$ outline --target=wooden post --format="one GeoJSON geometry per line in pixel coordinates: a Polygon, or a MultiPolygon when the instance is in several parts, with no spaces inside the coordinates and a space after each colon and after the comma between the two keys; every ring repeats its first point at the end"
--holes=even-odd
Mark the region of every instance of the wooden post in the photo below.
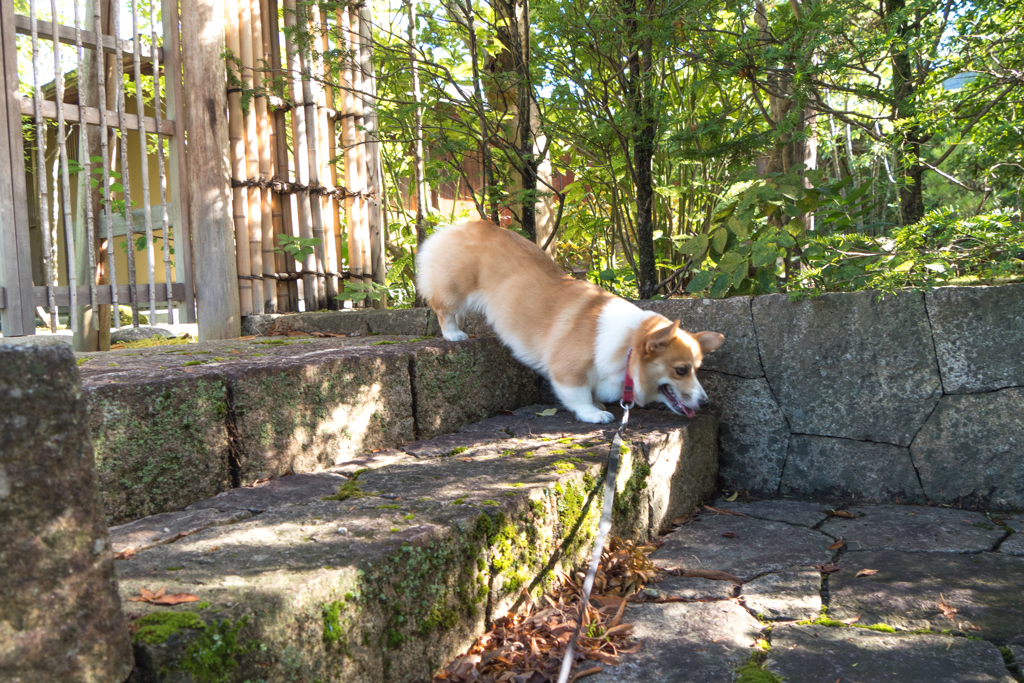
{"type": "MultiPolygon", "coordinates": [[[[343,41],[344,65],[341,70],[343,91],[341,116],[342,120],[342,144],[344,152],[345,172],[345,187],[350,192],[356,192],[358,180],[357,171],[356,135],[354,113],[354,82],[353,68],[355,43],[351,25],[350,13],[346,7],[338,11],[338,19],[341,26],[340,35],[343,41]]],[[[359,206],[355,197],[349,196],[345,201],[347,216],[346,220],[349,261],[349,270],[353,280],[359,280],[363,271],[361,233],[359,229],[359,206]]]]}
{"type": "MultiPolygon", "coordinates": [[[[372,277],[372,281],[380,285],[386,284],[386,274],[384,240],[384,230],[381,207],[384,198],[376,106],[376,85],[372,45],[372,17],[373,11],[372,0],[365,0],[360,9],[361,70],[363,74],[364,122],[366,141],[366,188],[369,195],[366,199],[368,214],[368,226],[370,249],[370,263],[368,269],[372,277]]],[[[380,300],[373,302],[373,308],[387,308],[387,296],[382,296],[380,300]]]]}
{"type": "MultiPolygon", "coordinates": [[[[321,183],[333,185],[330,160],[332,157],[330,149],[334,131],[333,117],[329,116],[329,108],[333,107],[333,88],[316,82],[314,93],[316,102],[318,153],[317,157],[318,175],[321,183]]],[[[321,195],[320,200],[324,233],[324,268],[327,273],[339,271],[336,244],[336,233],[338,228],[337,205],[335,197],[330,195],[321,195]]],[[[326,15],[322,15],[318,6],[314,3],[309,7],[311,24],[318,33],[315,37],[314,44],[320,56],[314,55],[312,66],[315,73],[326,75],[325,63],[322,55],[328,54],[329,49],[326,23],[326,15]]],[[[334,298],[338,292],[338,278],[334,275],[326,275],[325,280],[325,304],[327,308],[336,308],[338,303],[334,298]]]]}
{"type": "MultiPolygon", "coordinates": [[[[249,208],[247,188],[235,185],[232,190],[232,213],[235,237],[235,252],[241,316],[247,316],[253,314],[252,295],[251,262],[249,255],[249,208]]],[[[227,66],[229,75],[233,73],[235,78],[228,81],[228,123],[231,175],[236,181],[243,181],[247,179],[245,133],[245,128],[241,105],[241,93],[237,87],[230,84],[241,80],[241,70],[235,62],[227,66]]],[[[239,34],[239,0],[227,0],[225,7],[225,41],[227,50],[237,60],[241,52],[239,34]]]]}
{"type": "MultiPolygon", "coordinates": [[[[252,32],[254,69],[253,78],[256,91],[255,103],[258,131],[259,176],[262,181],[269,181],[273,175],[273,167],[271,157],[271,128],[268,110],[268,99],[264,89],[264,71],[269,61],[269,32],[264,25],[267,0],[252,0],[252,32]]],[[[273,192],[269,188],[261,191],[260,215],[263,286],[263,303],[262,310],[267,313],[277,313],[277,286],[274,277],[275,272],[274,235],[271,196],[273,192]]]]}
{"type": "MultiPolygon", "coordinates": [[[[185,41],[182,52],[184,74],[192,105],[186,110],[185,121],[189,133],[188,144],[189,211],[190,225],[196,226],[193,245],[200,340],[236,338],[240,333],[239,295],[231,216],[230,166],[228,160],[228,134],[225,62],[223,58],[225,9],[223,0],[180,0],[182,31],[185,41]]],[[[176,244],[176,252],[189,246],[176,244]]]]}
{"type": "Polygon", "coordinates": [[[0,0],[0,49],[2,53],[0,82],[3,86],[3,104],[0,108],[0,205],[0,286],[6,290],[6,306],[0,309],[0,321],[4,336],[34,335],[35,331],[30,249],[28,235],[28,214],[21,121],[14,20],[14,0],[0,0]]]}

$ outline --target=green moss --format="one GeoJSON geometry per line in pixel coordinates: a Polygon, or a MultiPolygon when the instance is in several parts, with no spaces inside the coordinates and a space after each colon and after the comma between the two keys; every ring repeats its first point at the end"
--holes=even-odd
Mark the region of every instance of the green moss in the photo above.
{"type": "Polygon", "coordinates": [[[231,674],[238,666],[235,656],[248,652],[252,647],[243,647],[238,644],[238,634],[248,623],[248,617],[244,617],[234,624],[229,620],[215,621],[201,629],[199,636],[191,643],[180,663],[181,669],[192,674],[197,683],[227,683],[231,674]]]}
{"type": "Polygon", "coordinates": [[[391,527],[389,531],[392,533],[396,533],[400,531],[401,530],[397,527],[391,527]]]}
{"type": "Polygon", "coordinates": [[[191,343],[189,339],[181,337],[163,337],[159,336],[151,338],[119,343],[117,347],[132,349],[153,347],[169,345],[179,345],[191,343]]]}
{"type": "Polygon", "coordinates": [[[482,502],[481,500],[481,505],[488,506],[501,506],[499,505],[501,504],[496,501],[492,500],[483,500],[482,502]]]}
{"type": "Polygon", "coordinates": [[[783,679],[777,675],[765,669],[764,665],[766,658],[766,654],[762,651],[754,653],[746,664],[737,669],[737,674],[736,683],[782,683],[783,679]]]}
{"type": "Polygon", "coordinates": [[[380,341],[372,343],[371,345],[389,345],[401,343],[397,341],[393,341],[383,340],[384,341],[380,341]]]}
{"type": "Polygon", "coordinates": [[[361,474],[367,471],[366,469],[361,469],[355,471],[347,481],[339,487],[337,493],[330,496],[323,497],[322,500],[330,500],[339,502],[351,499],[364,497],[368,495],[360,489],[358,479],[361,474]]]}
{"type": "Polygon", "coordinates": [[[467,451],[469,447],[456,447],[441,457],[449,457],[458,455],[467,451]]]}
{"type": "Polygon", "coordinates": [[[183,367],[190,366],[194,366],[201,365],[207,362],[208,361],[202,360],[195,360],[191,361],[188,361],[182,364],[183,367]]]}
{"type": "Polygon", "coordinates": [[[550,451],[550,454],[555,455],[563,455],[568,451],[561,449],[556,449],[558,450],[554,450],[550,451]]]}
{"type": "Polygon", "coordinates": [[[181,570],[185,568],[182,566],[170,566],[165,568],[168,571],[179,571],[181,570]]]}
{"type": "Polygon", "coordinates": [[[397,504],[384,504],[376,506],[375,505],[375,509],[393,509],[395,510],[400,509],[401,506],[397,504]]]}
{"type": "Polygon", "coordinates": [[[506,457],[511,456],[515,454],[515,450],[506,449],[501,452],[501,457],[506,457]]]}
{"type": "Polygon", "coordinates": [[[565,460],[561,460],[556,462],[551,466],[560,474],[564,474],[568,472],[576,470],[575,464],[569,461],[565,460]]]}
{"type": "MultiPolygon", "coordinates": [[[[852,627],[888,633],[895,633],[896,629],[889,625],[881,623],[871,625],[852,623],[852,624],[829,618],[823,614],[814,620],[807,620],[796,622],[801,625],[807,625],[811,624],[837,628],[852,627]]],[[[924,633],[931,632],[926,629],[924,633]]]]}
{"type": "Polygon", "coordinates": [[[92,359],[88,357],[81,357],[76,359],[76,365],[81,366],[85,363],[92,359]]]}
{"type": "Polygon", "coordinates": [[[409,513],[409,514],[403,516],[402,519],[408,521],[413,519],[417,516],[413,513],[409,513]]]}
{"type": "Polygon", "coordinates": [[[148,614],[138,619],[135,624],[138,628],[133,637],[133,641],[156,645],[164,642],[172,635],[186,628],[193,629],[200,629],[206,624],[193,612],[162,611],[148,614]]]}
{"type": "Polygon", "coordinates": [[[452,505],[460,505],[464,504],[468,497],[468,496],[464,495],[457,498],[452,501],[452,505]]]}
{"type": "Polygon", "coordinates": [[[252,344],[257,344],[269,346],[280,346],[289,345],[294,342],[284,340],[276,339],[270,339],[268,340],[261,340],[253,341],[252,344]]]}
{"type": "MultiPolygon", "coordinates": [[[[615,498],[613,505],[614,514],[619,521],[624,520],[635,510],[639,508],[641,502],[642,492],[647,488],[647,479],[651,472],[649,465],[640,458],[634,459],[632,472],[623,489],[615,498]]],[[[627,447],[626,453],[630,452],[627,447]]]]}

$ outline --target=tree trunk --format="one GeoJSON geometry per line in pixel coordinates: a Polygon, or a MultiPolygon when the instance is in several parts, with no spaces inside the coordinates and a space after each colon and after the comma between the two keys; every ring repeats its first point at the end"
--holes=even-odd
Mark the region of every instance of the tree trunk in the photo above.
{"type": "MultiPolygon", "coordinates": [[[[897,39],[894,44],[891,60],[892,67],[893,115],[899,140],[896,155],[899,172],[897,176],[906,178],[899,185],[901,223],[906,226],[915,223],[924,217],[923,187],[922,182],[925,168],[919,163],[920,147],[922,141],[920,128],[912,122],[916,113],[915,99],[917,90],[913,74],[912,55],[907,45],[914,30],[903,20],[895,28],[897,39]]],[[[905,8],[905,0],[885,0],[886,21],[896,21],[905,8]]]]}
{"type": "MultiPolygon", "coordinates": [[[[426,212],[426,187],[424,181],[424,158],[422,134],[422,97],[420,89],[418,66],[415,53],[416,47],[416,19],[412,0],[406,0],[406,5],[408,16],[408,26],[409,54],[412,84],[415,107],[413,141],[417,249],[421,246],[427,237],[426,212]]],[[[419,307],[426,306],[425,302],[417,290],[415,305],[419,307]]]]}

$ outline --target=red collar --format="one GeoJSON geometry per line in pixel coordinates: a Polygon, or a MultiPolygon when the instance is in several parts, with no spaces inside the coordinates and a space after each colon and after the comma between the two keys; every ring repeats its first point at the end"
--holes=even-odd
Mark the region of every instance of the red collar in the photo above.
{"type": "Polygon", "coordinates": [[[634,401],[634,384],[633,379],[630,373],[630,367],[629,367],[632,350],[631,347],[627,353],[626,367],[625,370],[624,386],[621,400],[623,405],[631,405],[634,401]]]}

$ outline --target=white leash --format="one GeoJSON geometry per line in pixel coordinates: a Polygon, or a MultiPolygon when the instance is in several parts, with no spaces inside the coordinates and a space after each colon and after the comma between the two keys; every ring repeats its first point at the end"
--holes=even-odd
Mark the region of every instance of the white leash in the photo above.
{"type": "Polygon", "coordinates": [[[574,659],[574,648],[580,632],[606,538],[611,527],[612,515],[623,430],[628,421],[629,411],[633,406],[633,386],[629,371],[629,361],[632,349],[627,356],[625,384],[620,405],[624,411],[620,424],[612,440],[608,458],[602,513],[596,538],[594,542],[590,564],[583,585],[583,594],[576,626],[569,641],[562,661],[558,683],[567,683],[574,659]]]}

